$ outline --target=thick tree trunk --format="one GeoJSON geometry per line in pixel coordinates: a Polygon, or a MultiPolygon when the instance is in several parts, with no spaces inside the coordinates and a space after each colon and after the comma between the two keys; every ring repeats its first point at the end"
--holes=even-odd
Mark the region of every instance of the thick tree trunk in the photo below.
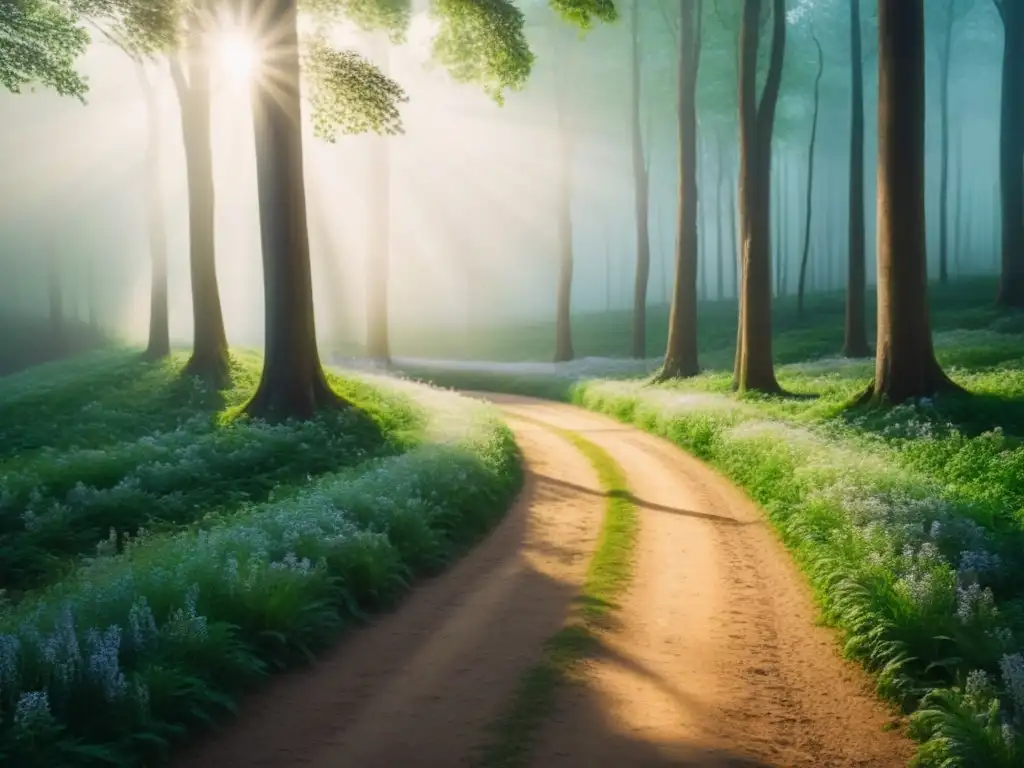
{"type": "Polygon", "coordinates": [[[262,0],[260,16],[264,34],[272,31],[276,44],[272,53],[264,54],[261,70],[255,78],[252,96],[264,275],[265,311],[265,352],[263,372],[256,392],[244,409],[249,415],[275,420],[290,418],[307,419],[319,408],[343,405],[343,401],[328,387],[318,353],[315,329],[302,147],[296,0],[262,0]]]}
{"type": "Polygon", "coordinates": [[[940,130],[939,231],[939,283],[945,285],[948,281],[948,228],[949,166],[949,88],[952,36],[954,19],[954,4],[957,0],[946,0],[943,41],[940,48],[940,81],[939,86],[940,130]]]}
{"type": "Polygon", "coordinates": [[[851,44],[851,136],[849,186],[849,245],[843,355],[852,358],[868,357],[870,353],[866,329],[866,288],[864,170],[864,108],[863,63],[861,32],[860,0],[851,0],[850,10],[851,44]]]}
{"type": "Polygon", "coordinates": [[[568,111],[568,94],[565,84],[556,76],[556,99],[558,154],[558,212],[559,272],[557,288],[555,343],[554,362],[565,362],[574,359],[571,326],[571,299],[574,264],[571,194],[572,133],[568,111]]]}
{"type": "Polygon", "coordinates": [[[924,0],[879,0],[878,205],[878,330],[875,380],[867,397],[899,404],[909,399],[929,396],[955,387],[940,368],[933,351],[927,293],[925,194],[925,61],[924,0]]]}
{"type": "Polygon", "coordinates": [[[1016,0],[1000,0],[999,7],[1004,26],[1004,48],[1002,73],[1000,163],[1002,241],[1001,274],[997,302],[1000,306],[1024,308],[1024,4],[1016,0]]]}
{"type": "Polygon", "coordinates": [[[725,251],[723,244],[723,217],[722,188],[725,180],[724,169],[724,152],[722,140],[720,136],[716,140],[717,149],[715,213],[716,223],[716,299],[721,302],[724,298],[724,285],[725,251]]]}
{"type": "Polygon", "coordinates": [[[170,353],[169,326],[167,246],[166,223],[164,215],[160,162],[161,150],[161,119],[153,88],[147,77],[144,64],[137,60],[135,64],[146,107],[147,122],[146,177],[147,219],[151,264],[151,295],[149,333],[146,356],[155,360],[166,356],[170,353]]]}
{"type": "Polygon", "coordinates": [[[810,230],[812,217],[815,152],[820,102],[820,84],[823,73],[824,63],[822,48],[816,36],[811,33],[817,49],[818,65],[814,88],[814,102],[812,124],[812,129],[809,142],[808,161],[808,172],[805,199],[806,212],[804,226],[804,235],[798,286],[797,301],[797,309],[798,317],[802,319],[804,315],[804,307],[806,275],[810,246],[810,230]]]}
{"type": "Polygon", "coordinates": [[[756,91],[757,59],[761,0],[744,0],[740,38],[739,112],[741,159],[740,180],[740,219],[742,228],[743,264],[741,282],[739,346],[734,380],[738,391],[778,392],[780,388],[775,376],[772,357],[771,300],[771,220],[770,215],[771,143],[776,108],[780,87],[786,35],[785,0],[772,0],[772,46],[769,67],[759,104],[756,91]]]}
{"type": "Polygon", "coordinates": [[[641,71],[639,13],[640,0],[633,0],[631,10],[631,73],[632,79],[631,130],[636,229],[636,271],[634,283],[632,340],[631,353],[634,358],[641,359],[646,358],[646,308],[650,266],[649,210],[649,181],[644,150],[641,121],[641,71]]]}
{"type": "MultiPolygon", "coordinates": [[[[388,289],[390,265],[390,177],[391,173],[390,142],[387,136],[371,136],[369,190],[372,224],[369,235],[370,239],[366,309],[367,357],[386,365],[390,363],[388,289]]],[[[373,61],[386,75],[389,69],[390,45],[384,32],[373,33],[373,61]]]]}
{"type": "Polygon", "coordinates": [[[228,348],[216,272],[215,225],[215,201],[212,159],[210,99],[210,54],[207,41],[208,31],[201,20],[207,14],[202,6],[195,11],[189,27],[186,49],[188,82],[175,57],[171,56],[171,67],[180,102],[186,163],[189,213],[189,240],[194,332],[193,353],[185,368],[185,374],[200,376],[216,385],[223,385],[229,377],[228,348]]]}
{"type": "Polygon", "coordinates": [[[675,246],[675,274],[664,365],[658,376],[660,380],[691,376],[698,373],[697,310],[698,206],[696,125],[696,85],[700,60],[702,17],[702,0],[680,0],[680,31],[677,46],[677,67],[678,85],[677,108],[678,154],[677,236],[675,246]]]}

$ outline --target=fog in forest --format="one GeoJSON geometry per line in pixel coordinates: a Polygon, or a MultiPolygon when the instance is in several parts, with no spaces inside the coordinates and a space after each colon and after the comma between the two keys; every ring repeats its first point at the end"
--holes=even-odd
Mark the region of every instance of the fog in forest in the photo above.
{"type": "MultiPolygon", "coordinates": [[[[631,308],[636,254],[636,234],[631,137],[630,32],[628,19],[593,29],[580,42],[573,32],[533,23],[529,39],[538,59],[528,85],[500,106],[474,86],[456,84],[442,68],[428,65],[429,20],[421,15],[404,44],[387,47],[390,72],[411,96],[403,108],[404,136],[342,136],[332,145],[307,134],[304,149],[319,344],[358,350],[365,335],[366,268],[375,221],[369,196],[372,142],[386,141],[390,149],[390,320],[396,353],[416,354],[402,339],[410,329],[444,331],[509,319],[550,321],[555,310],[558,264],[559,114],[571,135],[571,215],[575,267],[571,297],[574,312],[631,308]],[[556,90],[556,72],[566,81],[564,94],[556,90]]],[[[148,325],[150,260],[146,192],[147,109],[137,66],[98,33],[82,67],[91,83],[86,105],[44,90],[0,95],[0,233],[0,315],[46,317],[58,282],[60,311],[135,342],[144,342],[148,325]]],[[[845,5],[834,0],[791,2],[784,76],[775,130],[772,186],[775,289],[781,295],[795,292],[803,241],[808,161],[817,59],[813,33],[823,46],[823,67],[809,243],[808,292],[841,289],[846,272],[850,113],[850,33],[845,5]]],[[[1002,30],[992,2],[966,3],[954,22],[949,69],[949,272],[951,277],[997,273],[999,108],[1002,30]]],[[[233,346],[263,344],[263,292],[251,110],[243,51],[226,31],[214,73],[213,124],[217,267],[228,337],[233,346]]],[[[737,174],[735,39],[718,5],[707,3],[698,89],[700,222],[699,295],[710,300],[735,296],[735,189],[737,174]]],[[[676,221],[675,25],[670,2],[640,5],[641,135],[650,172],[651,305],[667,303],[676,221]]],[[[165,59],[145,67],[159,107],[160,166],[169,261],[170,327],[174,342],[189,343],[192,330],[188,261],[187,191],[179,109],[165,59]]],[[[939,277],[942,52],[946,3],[928,2],[927,148],[929,276],[939,277]]],[[[874,282],[876,31],[872,9],[865,8],[864,30],[866,204],[869,284],[874,282]]],[[[354,28],[341,29],[347,45],[369,52],[367,39],[354,28]]]]}

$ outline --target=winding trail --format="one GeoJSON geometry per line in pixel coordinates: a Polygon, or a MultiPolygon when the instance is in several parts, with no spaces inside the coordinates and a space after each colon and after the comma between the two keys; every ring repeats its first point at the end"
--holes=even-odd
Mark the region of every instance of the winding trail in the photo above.
{"type": "Polygon", "coordinates": [[[521,448],[527,473],[524,489],[510,513],[490,536],[448,571],[416,589],[400,608],[352,634],[312,668],[280,678],[244,705],[239,721],[179,758],[182,767],[284,766],[353,767],[457,766],[471,763],[526,669],[540,657],[544,641],[563,625],[582,581],[599,532],[605,501],[592,468],[570,443],[537,422],[578,433],[607,451],[625,472],[641,521],[632,583],[582,682],[560,690],[556,715],[545,724],[533,748],[533,766],[771,766],[779,768],[895,767],[905,765],[913,750],[905,736],[883,727],[893,718],[873,696],[867,675],[839,657],[834,633],[817,626],[810,593],[787,553],[748,499],[713,471],[666,442],[604,417],[569,406],[513,396],[485,395],[502,406],[521,448]]]}

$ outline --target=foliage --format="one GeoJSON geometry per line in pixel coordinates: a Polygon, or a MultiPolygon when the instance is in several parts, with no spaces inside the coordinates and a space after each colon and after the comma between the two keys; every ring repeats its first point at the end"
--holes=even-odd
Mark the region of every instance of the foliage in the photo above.
{"type": "Polygon", "coordinates": [[[85,51],[89,41],[87,33],[77,25],[77,18],[70,8],[56,0],[4,0],[0,6],[0,85],[17,94],[24,86],[36,82],[53,89],[60,94],[83,98],[87,88],[86,82],[74,69],[75,60],[85,51]]]}
{"type": "MultiPolygon", "coordinates": [[[[258,500],[241,503],[195,525],[121,538],[121,551],[101,543],[94,559],[49,586],[0,609],[0,762],[27,766],[147,763],[161,758],[184,737],[234,708],[236,697],[273,670],[307,659],[341,629],[358,622],[366,611],[392,605],[417,575],[434,572],[494,523],[517,487],[519,478],[514,442],[491,408],[476,402],[406,382],[348,376],[332,383],[367,410],[383,434],[406,452],[380,458],[379,444],[358,429],[352,434],[331,431],[351,424],[289,425],[277,428],[209,421],[206,430],[231,432],[233,443],[223,451],[247,462],[255,430],[280,429],[275,439],[285,439],[290,430],[306,430],[301,440],[315,440],[318,429],[350,445],[325,475],[289,479],[258,500]],[[353,439],[365,448],[359,457],[353,439]]],[[[205,483],[201,474],[164,478],[182,494],[205,483]]],[[[276,460],[289,464],[292,450],[303,454],[298,463],[310,461],[308,449],[298,442],[275,449],[276,460]]],[[[95,362],[76,371],[81,380],[100,375],[95,362]]],[[[159,452],[165,435],[150,439],[147,449],[159,452]]],[[[110,389],[103,394],[113,404],[118,392],[110,389]]]]}

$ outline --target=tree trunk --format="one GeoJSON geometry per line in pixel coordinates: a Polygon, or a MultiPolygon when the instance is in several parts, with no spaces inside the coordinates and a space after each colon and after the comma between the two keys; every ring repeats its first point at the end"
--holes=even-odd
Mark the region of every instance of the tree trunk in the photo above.
{"type": "MultiPolygon", "coordinates": [[[[367,354],[369,358],[386,365],[390,364],[388,287],[390,266],[390,178],[391,172],[390,141],[387,136],[380,135],[371,137],[369,187],[372,225],[369,234],[370,241],[368,265],[368,279],[366,306],[367,354]]],[[[372,41],[373,49],[372,60],[384,74],[389,74],[390,44],[384,32],[374,32],[372,41]]]]}
{"type": "Polygon", "coordinates": [[[849,246],[843,355],[852,358],[868,357],[870,353],[866,330],[866,287],[864,169],[864,110],[863,61],[861,31],[860,0],[851,0],[851,140],[849,186],[849,246]]]}
{"type": "Polygon", "coordinates": [[[730,247],[732,282],[732,295],[738,299],[739,295],[739,277],[741,270],[741,256],[738,246],[738,227],[736,202],[737,194],[737,180],[730,166],[729,180],[727,192],[729,223],[730,247]]]}
{"type": "Polygon", "coordinates": [[[962,139],[958,137],[954,171],[955,175],[954,183],[955,189],[953,224],[954,237],[953,242],[953,272],[959,277],[961,273],[961,263],[963,244],[963,180],[962,139]]]}
{"type": "Polygon", "coordinates": [[[775,376],[772,358],[771,302],[771,220],[770,215],[771,143],[776,108],[780,87],[786,35],[785,0],[773,0],[772,21],[773,30],[771,56],[763,92],[758,104],[756,89],[757,61],[761,0],[744,0],[740,37],[739,112],[741,158],[740,181],[741,194],[740,207],[743,249],[740,308],[740,341],[734,380],[739,391],[779,392],[780,388],[775,376]]]}
{"type": "Polygon", "coordinates": [[[175,57],[171,56],[171,69],[180,103],[186,163],[189,215],[189,240],[194,332],[193,353],[184,370],[186,374],[199,376],[218,386],[227,382],[229,375],[228,348],[216,272],[215,226],[214,221],[215,200],[212,159],[210,107],[210,54],[207,41],[208,31],[199,19],[206,15],[206,9],[200,6],[193,14],[188,33],[186,48],[188,81],[175,57]]]}
{"type": "Polygon", "coordinates": [[[945,285],[948,281],[948,207],[949,185],[949,83],[952,37],[954,17],[954,4],[957,0],[946,0],[944,33],[940,51],[940,91],[939,95],[940,119],[939,238],[939,283],[945,285]]]}
{"type": "Polygon", "coordinates": [[[328,386],[317,350],[314,316],[303,163],[296,0],[262,0],[262,34],[272,33],[276,42],[274,52],[265,55],[254,81],[252,95],[265,297],[265,352],[263,372],[256,392],[244,409],[249,415],[270,419],[311,418],[318,408],[338,406],[344,403],[328,386]]]}
{"type": "Polygon", "coordinates": [[[724,182],[724,153],[722,140],[720,136],[716,139],[717,151],[717,173],[715,207],[716,229],[716,290],[716,297],[718,301],[724,300],[724,280],[725,252],[723,246],[723,218],[722,189],[724,182]]]}
{"type": "MultiPolygon", "coordinates": [[[[699,301],[706,301],[709,295],[708,284],[708,276],[706,246],[706,207],[704,199],[698,192],[697,207],[697,219],[698,247],[697,268],[699,280],[699,301]]],[[[697,160],[696,164],[697,184],[698,188],[703,187],[705,159],[704,142],[700,134],[700,129],[698,124],[697,160]]]]}
{"type": "Polygon", "coordinates": [[[778,290],[780,297],[786,297],[788,293],[788,278],[790,254],[789,249],[788,205],[789,199],[789,163],[784,163],[779,170],[781,178],[781,197],[779,207],[780,216],[778,225],[780,229],[779,238],[780,245],[779,266],[780,284],[778,290]]]}
{"type": "Polygon", "coordinates": [[[649,204],[649,181],[644,150],[641,122],[641,73],[639,12],[640,0],[633,0],[631,8],[631,70],[632,80],[631,129],[636,228],[636,271],[634,284],[632,341],[631,352],[633,357],[639,359],[646,358],[646,307],[650,267],[649,204]]]}
{"type": "Polygon", "coordinates": [[[1001,217],[1001,274],[997,302],[1000,306],[1024,308],[1024,77],[1024,4],[1016,0],[1001,0],[999,7],[1004,26],[1004,48],[1002,74],[1000,159],[1001,217]]]}
{"type": "Polygon", "coordinates": [[[809,143],[807,184],[805,199],[806,212],[804,226],[804,237],[798,286],[797,301],[797,308],[798,318],[803,319],[804,313],[805,285],[810,246],[810,230],[812,217],[815,152],[820,102],[820,84],[824,69],[823,51],[817,37],[812,33],[812,37],[817,49],[818,65],[814,88],[814,102],[811,134],[809,143]]]}
{"type": "Polygon", "coordinates": [[[878,201],[878,330],[875,381],[865,397],[897,404],[913,398],[930,396],[955,387],[940,368],[933,351],[927,293],[925,193],[925,57],[924,0],[879,0],[878,201]]]}
{"type": "Polygon", "coordinates": [[[677,108],[678,161],[677,232],[675,247],[675,276],[664,365],[658,376],[659,380],[691,376],[698,373],[697,313],[698,203],[696,125],[696,86],[701,53],[702,0],[680,0],[680,29],[677,46],[677,67],[678,85],[677,108]]]}
{"type": "Polygon", "coordinates": [[[151,296],[149,334],[146,358],[157,359],[167,356],[170,351],[169,328],[167,247],[166,223],[164,215],[160,162],[161,158],[161,119],[153,87],[147,77],[143,61],[135,60],[136,71],[145,101],[147,118],[146,182],[147,218],[151,264],[151,296]]]}
{"type": "Polygon", "coordinates": [[[571,202],[572,133],[567,102],[568,94],[563,75],[556,75],[556,98],[558,157],[558,199],[557,203],[559,254],[559,272],[557,289],[555,355],[554,362],[565,362],[574,359],[571,328],[571,298],[573,275],[573,232],[571,202]]]}

